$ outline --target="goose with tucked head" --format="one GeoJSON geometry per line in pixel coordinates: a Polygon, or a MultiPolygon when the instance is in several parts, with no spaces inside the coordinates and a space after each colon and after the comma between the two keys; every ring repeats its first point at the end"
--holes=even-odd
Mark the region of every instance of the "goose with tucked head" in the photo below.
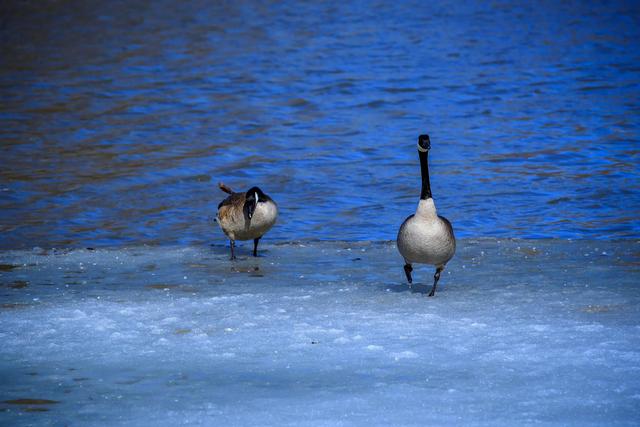
{"type": "Polygon", "coordinates": [[[253,256],[257,257],[258,242],[263,235],[272,228],[276,221],[278,213],[278,209],[276,203],[258,187],[253,187],[246,192],[240,193],[233,192],[230,188],[223,183],[219,183],[219,188],[230,195],[219,204],[216,219],[222,230],[230,240],[231,260],[236,259],[234,249],[236,240],[254,240],[253,256]]]}
{"type": "Polygon", "coordinates": [[[410,286],[412,282],[412,263],[429,264],[435,266],[436,270],[432,288],[428,296],[434,296],[440,275],[448,261],[453,257],[456,247],[456,242],[451,223],[445,218],[437,214],[431,191],[428,166],[428,154],[431,147],[429,135],[420,135],[418,141],[418,149],[421,168],[422,182],[422,189],[416,213],[407,218],[400,227],[397,238],[397,247],[405,262],[404,271],[410,286]]]}

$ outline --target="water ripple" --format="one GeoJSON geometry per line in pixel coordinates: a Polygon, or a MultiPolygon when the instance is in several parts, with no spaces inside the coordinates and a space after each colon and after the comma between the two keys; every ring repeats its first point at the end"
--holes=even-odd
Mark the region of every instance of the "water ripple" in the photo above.
{"type": "Polygon", "coordinates": [[[152,244],[203,244],[223,238],[211,220],[223,195],[214,185],[221,180],[240,190],[258,184],[281,204],[280,224],[268,235],[273,240],[315,239],[392,240],[399,224],[415,207],[420,184],[415,142],[418,133],[432,134],[432,187],[441,213],[452,219],[458,236],[637,238],[640,234],[640,149],[640,60],[636,6],[623,1],[606,4],[544,2],[540,5],[503,2],[498,4],[407,1],[397,5],[350,2],[330,4],[163,2],[162,7],[146,1],[99,5],[20,2],[3,5],[1,26],[0,115],[0,248],[119,245],[134,242],[152,244]]]}

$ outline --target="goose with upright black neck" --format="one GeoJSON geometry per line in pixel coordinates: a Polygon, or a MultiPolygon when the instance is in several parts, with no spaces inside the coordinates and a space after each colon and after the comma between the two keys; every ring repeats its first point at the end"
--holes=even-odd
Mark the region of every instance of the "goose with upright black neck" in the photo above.
{"type": "Polygon", "coordinates": [[[407,218],[400,227],[397,238],[397,247],[405,262],[404,271],[410,286],[412,282],[413,263],[417,263],[433,265],[436,269],[433,286],[428,296],[434,296],[440,276],[446,265],[453,256],[456,248],[456,242],[451,223],[444,217],[438,215],[431,191],[428,164],[428,154],[431,147],[429,135],[420,135],[418,139],[418,149],[422,179],[422,189],[418,206],[415,213],[407,218]]]}

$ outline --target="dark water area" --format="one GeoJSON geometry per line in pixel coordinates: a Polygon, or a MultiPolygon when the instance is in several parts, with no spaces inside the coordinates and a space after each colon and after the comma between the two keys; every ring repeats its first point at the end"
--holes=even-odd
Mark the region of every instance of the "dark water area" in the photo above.
{"type": "Polygon", "coordinates": [[[438,210],[452,221],[458,237],[579,238],[640,238],[640,5],[636,2],[308,2],[45,2],[2,2],[0,14],[0,248],[119,246],[131,244],[207,244],[225,239],[213,221],[222,194],[215,186],[221,180],[239,191],[258,184],[279,203],[281,216],[268,239],[394,240],[400,222],[415,209],[420,188],[416,143],[419,133],[431,134],[432,187],[438,210]]]}

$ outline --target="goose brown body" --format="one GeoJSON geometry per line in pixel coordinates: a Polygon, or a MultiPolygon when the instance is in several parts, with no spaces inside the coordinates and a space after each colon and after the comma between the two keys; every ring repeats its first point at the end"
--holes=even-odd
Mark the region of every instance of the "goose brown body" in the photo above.
{"type": "Polygon", "coordinates": [[[256,186],[246,192],[234,192],[228,187],[221,183],[219,187],[230,195],[218,205],[217,222],[224,233],[230,240],[231,244],[232,260],[234,257],[234,245],[236,240],[254,240],[254,256],[257,256],[257,241],[272,228],[276,221],[278,213],[277,204],[256,186]]]}
{"type": "Polygon", "coordinates": [[[419,263],[428,264],[443,268],[455,253],[456,244],[451,223],[444,217],[437,215],[433,199],[430,198],[426,200],[421,200],[415,214],[408,217],[401,226],[397,238],[398,249],[406,263],[419,263]]]}

